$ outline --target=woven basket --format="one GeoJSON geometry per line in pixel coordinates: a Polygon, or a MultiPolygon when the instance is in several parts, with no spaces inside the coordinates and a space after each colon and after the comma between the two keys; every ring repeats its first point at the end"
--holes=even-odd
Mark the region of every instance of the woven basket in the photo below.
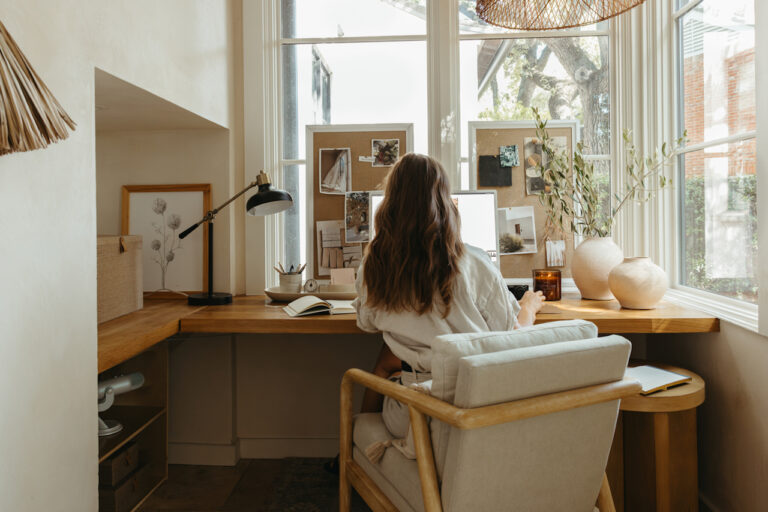
{"type": "Polygon", "coordinates": [[[101,323],[143,308],[142,240],[142,236],[98,236],[97,241],[97,300],[98,322],[101,323]]]}

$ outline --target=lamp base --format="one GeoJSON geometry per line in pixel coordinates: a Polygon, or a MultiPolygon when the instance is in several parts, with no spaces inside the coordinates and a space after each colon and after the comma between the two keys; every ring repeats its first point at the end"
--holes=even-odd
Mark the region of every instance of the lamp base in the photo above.
{"type": "Polygon", "coordinates": [[[204,293],[190,294],[188,297],[188,304],[193,306],[210,305],[222,305],[231,304],[233,299],[232,294],[226,293],[215,293],[204,293]]]}

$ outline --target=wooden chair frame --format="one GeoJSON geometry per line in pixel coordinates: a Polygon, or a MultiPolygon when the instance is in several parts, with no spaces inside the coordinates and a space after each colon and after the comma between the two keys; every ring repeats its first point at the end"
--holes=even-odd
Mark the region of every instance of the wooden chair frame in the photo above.
{"type": "MultiPolygon", "coordinates": [[[[341,386],[341,408],[339,473],[340,485],[339,512],[349,512],[352,485],[374,512],[397,512],[397,509],[361,467],[352,458],[352,432],[353,426],[352,393],[353,384],[357,383],[372,390],[395,399],[408,406],[413,433],[422,493],[426,512],[443,512],[430,435],[426,416],[433,417],[460,429],[471,429],[485,427],[619,399],[638,393],[642,389],[638,382],[627,379],[482,407],[464,409],[359,369],[350,369],[344,375],[341,386]]],[[[604,474],[597,502],[600,512],[616,512],[607,479],[604,474]]]]}

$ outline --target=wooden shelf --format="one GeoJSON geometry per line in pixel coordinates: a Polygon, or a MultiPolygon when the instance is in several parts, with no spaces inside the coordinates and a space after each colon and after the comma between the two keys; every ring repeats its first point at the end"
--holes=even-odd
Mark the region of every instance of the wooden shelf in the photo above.
{"type": "Polygon", "coordinates": [[[113,406],[102,414],[102,419],[114,419],[120,422],[123,426],[123,430],[116,434],[109,436],[99,438],[99,463],[104,460],[143,431],[155,421],[165,415],[166,409],[161,407],[135,406],[113,406]]]}

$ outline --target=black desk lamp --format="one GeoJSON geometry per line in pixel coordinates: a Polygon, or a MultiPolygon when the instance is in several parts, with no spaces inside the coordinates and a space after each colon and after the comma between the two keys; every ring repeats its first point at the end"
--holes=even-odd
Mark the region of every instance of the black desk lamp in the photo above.
{"type": "Polygon", "coordinates": [[[228,293],[213,293],[213,220],[218,212],[253,187],[258,186],[258,192],[248,199],[246,208],[248,215],[259,216],[269,215],[283,211],[293,206],[293,199],[288,192],[272,188],[268,175],[261,170],[256,180],[218,207],[207,212],[203,219],[188,228],[179,234],[179,238],[183,239],[204,222],[208,222],[208,283],[207,292],[188,295],[188,305],[222,305],[232,303],[232,295],[228,293]]]}

